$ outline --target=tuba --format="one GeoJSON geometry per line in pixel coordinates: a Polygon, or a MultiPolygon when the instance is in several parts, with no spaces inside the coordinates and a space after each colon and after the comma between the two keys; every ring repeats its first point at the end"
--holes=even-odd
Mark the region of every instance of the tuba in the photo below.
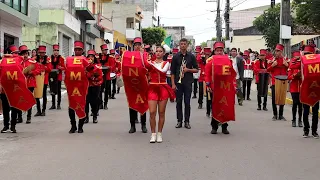
{"type": "Polygon", "coordinates": [[[182,79],[184,76],[184,72],[183,71],[186,65],[186,61],[184,57],[183,56],[182,62],[180,68],[179,80],[178,83],[181,84],[182,83],[182,79]]]}

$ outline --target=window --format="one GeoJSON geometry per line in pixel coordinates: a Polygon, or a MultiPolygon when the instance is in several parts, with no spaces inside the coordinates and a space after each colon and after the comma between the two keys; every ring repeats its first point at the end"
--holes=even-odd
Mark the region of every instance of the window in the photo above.
{"type": "Polygon", "coordinates": [[[16,10],[26,15],[27,15],[28,11],[28,0],[1,0],[1,2],[2,2],[16,10]]]}
{"type": "Polygon", "coordinates": [[[18,11],[20,11],[20,10],[21,6],[20,8],[21,4],[20,5],[21,1],[22,0],[13,0],[13,8],[18,11]]]}
{"type": "Polygon", "coordinates": [[[26,15],[27,15],[28,11],[28,0],[21,0],[21,13],[22,13],[26,15]]]}
{"type": "Polygon", "coordinates": [[[4,3],[10,6],[12,6],[12,0],[4,0],[4,3]]]}

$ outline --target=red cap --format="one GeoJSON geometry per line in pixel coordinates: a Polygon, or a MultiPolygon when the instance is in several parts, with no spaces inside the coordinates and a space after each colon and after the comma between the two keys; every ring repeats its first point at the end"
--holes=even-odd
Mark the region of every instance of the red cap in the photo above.
{"type": "Polygon", "coordinates": [[[249,50],[245,50],[243,54],[245,56],[249,56],[250,54],[249,50]]]}
{"type": "Polygon", "coordinates": [[[142,38],[141,37],[138,37],[134,38],[134,43],[133,41],[134,45],[136,43],[141,43],[142,45],[142,38]]]}
{"type": "Polygon", "coordinates": [[[96,53],[95,50],[88,50],[87,55],[94,55],[95,57],[96,53]]]}
{"type": "Polygon", "coordinates": [[[204,50],[204,54],[210,55],[211,53],[212,52],[210,47],[205,47],[204,50]]]}
{"type": "Polygon", "coordinates": [[[303,52],[304,50],[304,52],[315,53],[315,47],[312,45],[306,45],[304,48],[303,52]]]}
{"type": "Polygon", "coordinates": [[[267,50],[265,49],[261,49],[260,51],[260,55],[267,55],[267,50]]]}
{"type": "Polygon", "coordinates": [[[214,46],[214,49],[220,48],[224,49],[224,43],[222,42],[217,41],[216,43],[215,41],[213,48],[214,46]]]}
{"type": "Polygon", "coordinates": [[[104,44],[100,46],[101,50],[108,50],[108,45],[106,44],[104,44]]]}
{"type": "Polygon", "coordinates": [[[46,46],[42,45],[41,44],[38,48],[38,52],[41,53],[46,53],[46,46]]]}
{"type": "Polygon", "coordinates": [[[110,52],[110,54],[115,54],[115,50],[113,49],[111,49],[110,52]]]}
{"type": "Polygon", "coordinates": [[[294,57],[301,56],[301,55],[300,51],[295,51],[292,53],[292,57],[294,57]]]}
{"type": "Polygon", "coordinates": [[[21,52],[24,51],[28,51],[28,47],[25,45],[21,45],[19,48],[20,53],[21,52]]]}
{"type": "Polygon", "coordinates": [[[11,52],[19,52],[19,50],[15,45],[11,45],[9,48],[11,52]]]}
{"type": "Polygon", "coordinates": [[[178,53],[179,51],[179,49],[177,48],[173,48],[172,53],[178,53]]]}
{"type": "Polygon", "coordinates": [[[167,60],[172,60],[173,56],[170,56],[170,54],[167,58],[167,60]]]}
{"type": "Polygon", "coordinates": [[[202,49],[201,46],[196,46],[196,50],[195,51],[199,53],[199,51],[200,53],[202,49]]]}
{"type": "Polygon", "coordinates": [[[84,49],[84,43],[81,41],[75,41],[74,44],[74,49],[78,48],[83,49],[84,49]]]}
{"type": "Polygon", "coordinates": [[[285,50],[284,49],[284,45],[280,44],[277,44],[275,49],[281,51],[285,50]]]}
{"type": "Polygon", "coordinates": [[[148,49],[150,48],[150,45],[144,45],[146,46],[143,48],[148,49]]]}
{"type": "Polygon", "coordinates": [[[53,50],[58,50],[59,52],[59,45],[58,44],[54,44],[53,46],[53,50]]]}

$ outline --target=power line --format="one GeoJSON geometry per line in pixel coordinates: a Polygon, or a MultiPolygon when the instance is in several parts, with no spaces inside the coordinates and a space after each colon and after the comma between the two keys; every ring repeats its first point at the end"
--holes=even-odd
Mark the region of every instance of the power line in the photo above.
{"type": "Polygon", "coordinates": [[[242,4],[247,1],[249,0],[243,0],[243,1],[238,3],[238,4],[233,6],[232,8],[234,8],[242,4]]]}
{"type": "MultiPolygon", "coordinates": [[[[207,15],[211,13],[212,12],[209,13],[201,14],[193,16],[185,17],[174,18],[166,17],[162,17],[160,18],[167,19],[184,19],[197,17],[207,15]]],[[[213,10],[213,12],[214,12],[214,11],[213,10]]]]}

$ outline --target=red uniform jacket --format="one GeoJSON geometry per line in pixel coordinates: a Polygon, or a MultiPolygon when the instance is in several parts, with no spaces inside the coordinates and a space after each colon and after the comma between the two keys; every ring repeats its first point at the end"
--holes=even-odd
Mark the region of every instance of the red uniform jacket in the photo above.
{"type": "Polygon", "coordinates": [[[94,64],[93,69],[87,72],[87,76],[89,81],[89,86],[99,86],[103,83],[103,79],[102,66],[99,64],[94,64]]]}
{"type": "Polygon", "coordinates": [[[210,83],[210,88],[213,88],[212,77],[213,76],[212,71],[212,64],[213,60],[212,62],[212,57],[210,57],[206,60],[205,71],[205,81],[206,83],[210,83]]]}
{"type": "Polygon", "coordinates": [[[257,59],[254,64],[253,68],[255,76],[256,84],[260,83],[259,82],[259,73],[266,72],[267,72],[267,69],[268,65],[267,60],[264,61],[257,59]]]}
{"type": "Polygon", "coordinates": [[[65,60],[62,56],[58,55],[59,56],[53,56],[52,54],[51,59],[52,69],[58,69],[60,70],[58,76],[58,81],[62,81],[62,73],[65,69],[65,60]]]}
{"type": "Polygon", "coordinates": [[[102,79],[107,80],[111,80],[110,73],[113,72],[114,72],[115,68],[115,60],[114,56],[112,56],[110,55],[107,60],[107,56],[103,55],[102,56],[100,62],[102,66],[102,67],[106,67],[110,68],[105,72],[107,73],[103,74],[104,78],[102,79]]]}
{"type": "Polygon", "coordinates": [[[201,82],[205,81],[205,69],[206,65],[204,61],[203,63],[201,59],[201,62],[199,64],[200,73],[200,77],[199,77],[198,81],[201,82]]]}
{"type": "Polygon", "coordinates": [[[118,77],[121,75],[121,62],[119,61],[114,62],[116,63],[116,67],[115,65],[116,69],[115,73],[116,73],[118,77]]]}
{"type": "Polygon", "coordinates": [[[36,87],[36,83],[35,76],[40,74],[41,72],[41,70],[37,62],[34,60],[27,58],[29,59],[24,59],[21,63],[24,69],[25,68],[32,64],[36,67],[30,72],[31,73],[25,75],[27,79],[27,84],[28,88],[31,87],[36,87]]]}
{"type": "Polygon", "coordinates": [[[244,66],[244,70],[255,70],[253,69],[254,61],[252,61],[249,59],[245,60],[243,60],[244,66]]]}
{"type": "Polygon", "coordinates": [[[286,61],[288,60],[283,57],[279,58],[276,58],[272,60],[268,60],[268,66],[267,71],[271,73],[272,81],[272,85],[275,85],[275,76],[282,75],[287,75],[287,71],[288,67],[287,68],[284,64],[283,66],[283,61],[286,60],[286,61]],[[277,61],[279,63],[274,67],[272,67],[272,65],[273,61],[277,61]]]}
{"type": "Polygon", "coordinates": [[[40,60],[37,59],[38,64],[39,62],[39,66],[41,70],[42,73],[44,70],[45,74],[44,83],[46,85],[48,85],[49,81],[49,73],[51,72],[52,68],[51,59],[48,57],[46,56],[43,58],[40,57],[40,60]],[[47,58],[45,62],[44,58],[47,58]]]}
{"type": "Polygon", "coordinates": [[[300,88],[302,83],[301,72],[301,62],[300,60],[292,59],[290,63],[290,65],[288,71],[288,80],[291,80],[290,85],[290,91],[291,93],[300,92],[300,88]]]}

